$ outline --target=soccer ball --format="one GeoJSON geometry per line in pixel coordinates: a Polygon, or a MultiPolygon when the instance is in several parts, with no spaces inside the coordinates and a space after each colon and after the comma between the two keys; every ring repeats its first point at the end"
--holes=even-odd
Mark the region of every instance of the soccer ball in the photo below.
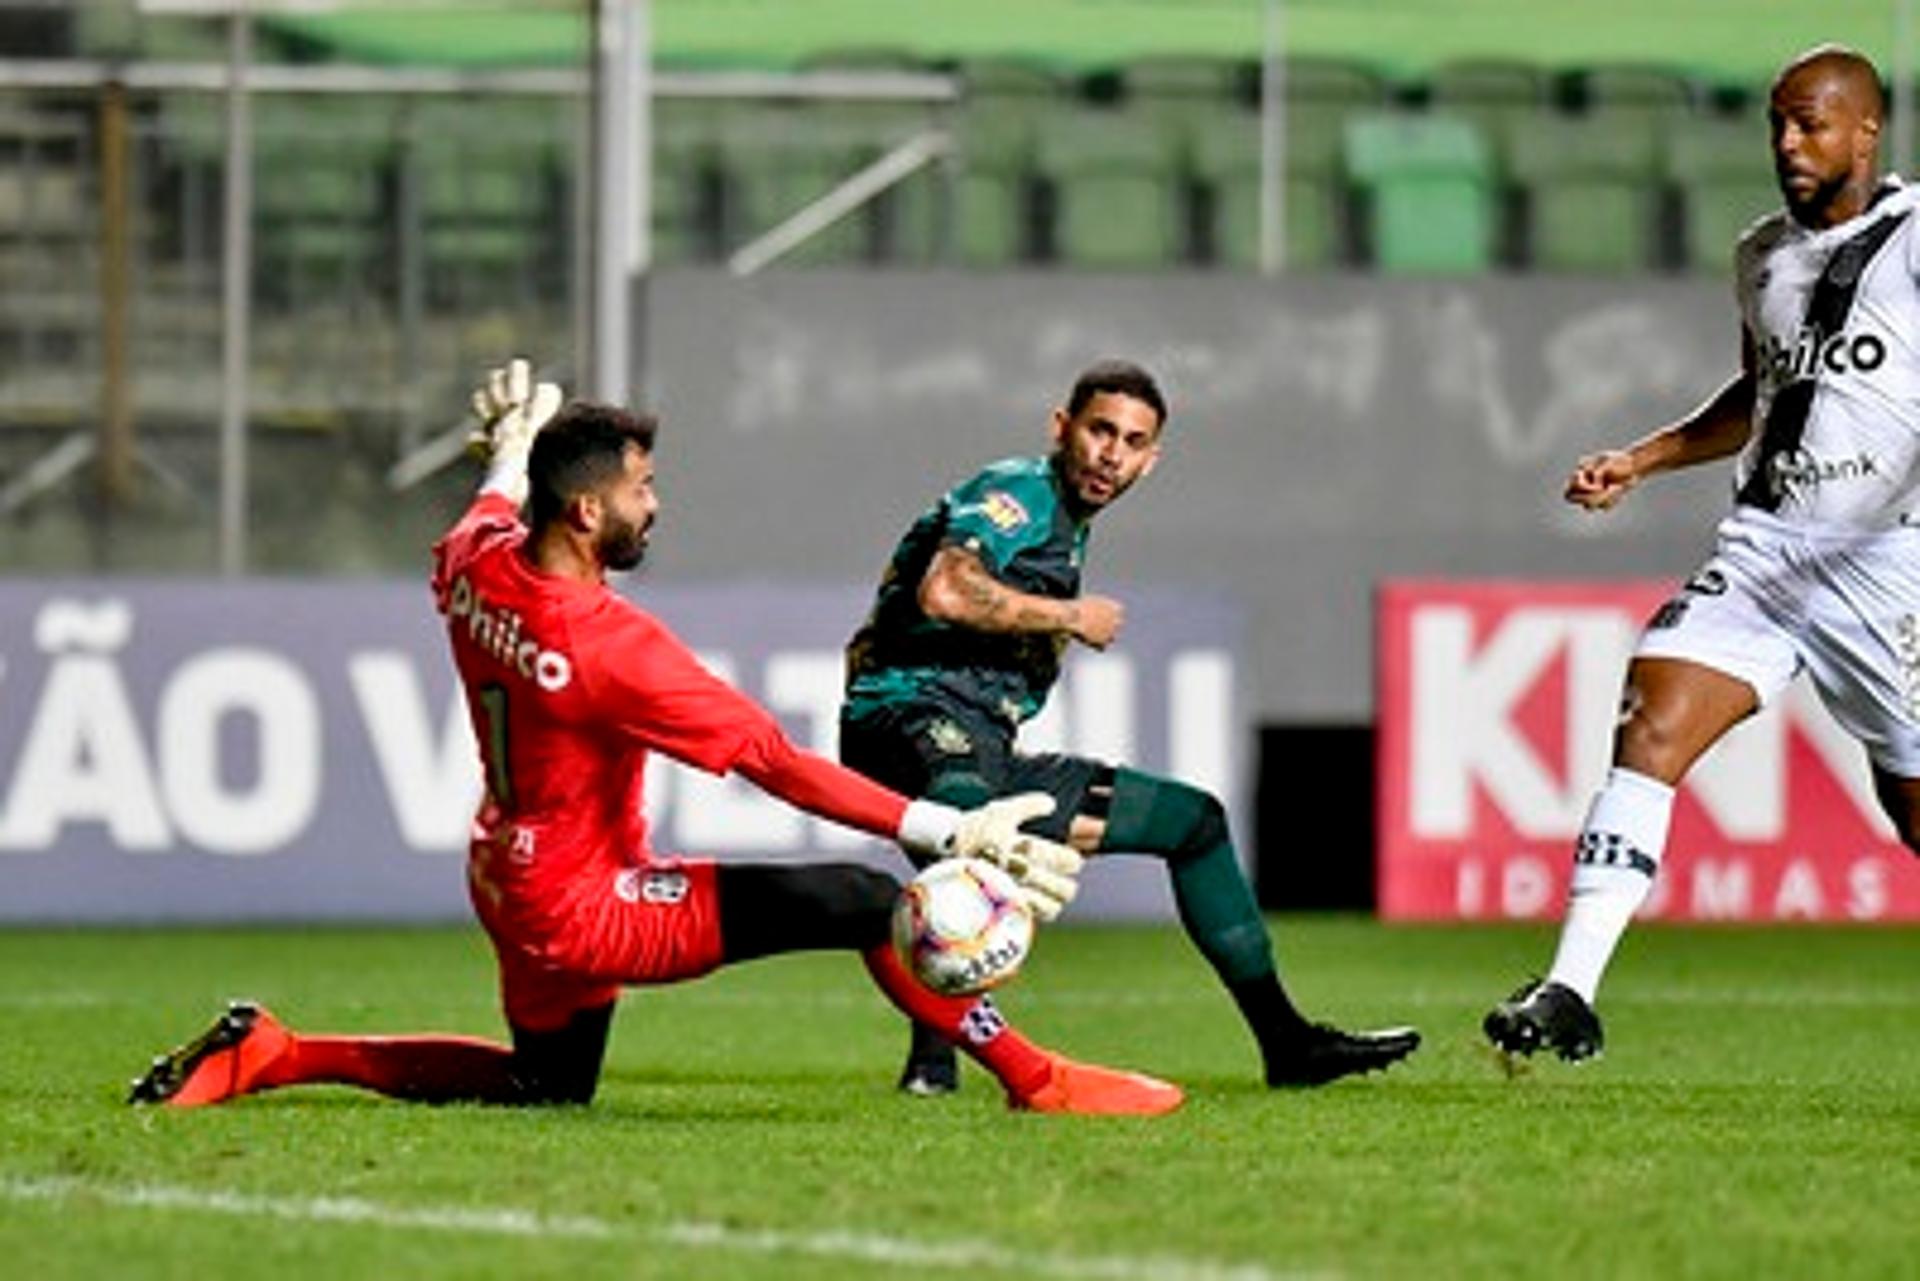
{"type": "Polygon", "coordinates": [[[904,962],[928,988],[948,996],[983,992],[1009,980],[1019,970],[1031,949],[1034,921],[1012,878],[1001,868],[979,859],[950,858],[925,868],[905,887],[895,905],[892,921],[894,943],[904,962]]]}

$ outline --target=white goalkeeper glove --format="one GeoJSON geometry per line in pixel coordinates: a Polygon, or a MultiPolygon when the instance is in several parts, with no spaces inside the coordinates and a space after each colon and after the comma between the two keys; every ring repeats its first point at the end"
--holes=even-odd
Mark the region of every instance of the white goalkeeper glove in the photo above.
{"type": "Polygon", "coordinates": [[[1019,830],[1022,824],[1054,812],[1055,799],[1043,793],[1025,793],[1003,798],[963,813],[927,800],[912,802],[901,825],[900,842],[910,850],[939,857],[972,857],[991,862],[1008,872],[1019,886],[1028,907],[1039,921],[1052,922],[1077,893],[1077,876],[1085,860],[1069,845],[1019,830]]]}
{"type": "Polygon", "coordinates": [[[502,494],[517,506],[526,500],[528,484],[526,467],[535,436],[558,412],[565,398],[561,387],[553,382],[533,382],[530,362],[517,356],[504,366],[490,370],[481,386],[472,392],[472,408],[480,423],[468,438],[469,450],[485,457],[489,467],[481,489],[502,494]]]}

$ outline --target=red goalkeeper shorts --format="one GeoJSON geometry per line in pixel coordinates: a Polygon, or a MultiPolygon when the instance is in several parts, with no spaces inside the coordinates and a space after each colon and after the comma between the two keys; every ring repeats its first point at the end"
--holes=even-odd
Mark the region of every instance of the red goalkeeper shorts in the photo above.
{"type": "Polygon", "coordinates": [[[511,1025],[528,1031],[550,1031],[565,1025],[576,1012],[616,1000],[622,987],[676,982],[709,973],[723,958],[715,864],[710,860],[659,860],[644,866],[605,871],[603,883],[569,902],[558,923],[544,922],[537,935],[515,928],[511,917],[475,894],[475,905],[498,955],[504,1011],[511,1025]]]}

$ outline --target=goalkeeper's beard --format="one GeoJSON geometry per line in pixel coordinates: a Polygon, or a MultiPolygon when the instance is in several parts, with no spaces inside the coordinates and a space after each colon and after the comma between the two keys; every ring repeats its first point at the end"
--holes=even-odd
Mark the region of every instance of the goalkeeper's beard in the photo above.
{"type": "Polygon", "coordinates": [[[601,563],[608,568],[617,571],[626,571],[636,568],[644,559],[653,519],[649,517],[644,523],[630,523],[613,516],[601,535],[598,552],[601,563]]]}

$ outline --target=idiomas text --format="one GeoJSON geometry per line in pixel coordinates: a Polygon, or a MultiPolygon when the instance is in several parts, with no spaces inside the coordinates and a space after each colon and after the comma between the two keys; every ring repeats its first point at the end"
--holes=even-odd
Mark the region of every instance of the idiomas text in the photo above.
{"type": "MultiPolygon", "coordinates": [[[[53,852],[77,836],[136,854],[180,849],[255,858],[291,851],[308,839],[434,854],[463,852],[481,784],[473,735],[439,628],[411,631],[405,644],[352,640],[365,615],[393,610],[412,621],[428,604],[413,593],[366,598],[316,585],[332,635],[318,636],[297,621],[253,623],[246,644],[220,640],[236,630],[220,607],[158,610],[110,592],[46,596],[27,605],[0,634],[0,854],[53,852]],[[155,660],[157,630],[168,635],[165,659],[155,660]]],[[[1232,660],[1219,648],[1162,649],[1151,660],[1120,652],[1080,655],[1023,741],[1156,765],[1223,791],[1233,782],[1232,660]]],[[[799,813],[735,778],[719,779],[654,757],[647,792],[656,843],[661,849],[719,853],[854,849],[867,838],[799,813]]],[[[702,662],[773,709],[797,742],[833,754],[842,667],[836,631],[795,608],[792,644],[761,637],[752,649],[701,646],[702,662]]],[[[489,614],[485,633],[526,663],[532,682],[561,681],[565,658],[489,614]]],[[[708,617],[703,632],[722,636],[748,630],[708,617]]],[[[478,627],[472,600],[453,625],[478,627]]]]}

